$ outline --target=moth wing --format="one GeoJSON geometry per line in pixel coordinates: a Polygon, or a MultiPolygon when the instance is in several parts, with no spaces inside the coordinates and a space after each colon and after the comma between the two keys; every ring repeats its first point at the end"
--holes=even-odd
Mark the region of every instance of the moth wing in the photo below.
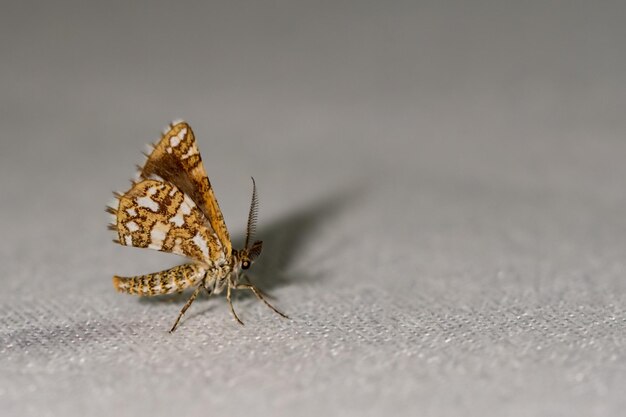
{"type": "Polygon", "coordinates": [[[181,122],[172,124],[152,150],[140,171],[140,177],[146,179],[157,176],[174,185],[195,202],[202,212],[220,241],[227,256],[230,256],[232,247],[228,231],[220,208],[202,162],[193,131],[187,123],[181,122]]]}
{"type": "Polygon", "coordinates": [[[225,251],[217,236],[206,224],[204,215],[192,200],[173,184],[153,179],[146,179],[134,184],[132,188],[118,199],[117,207],[110,207],[106,210],[112,214],[114,218],[110,228],[118,233],[119,243],[123,245],[151,249],[178,254],[208,264],[221,263],[225,261],[225,251]]]}

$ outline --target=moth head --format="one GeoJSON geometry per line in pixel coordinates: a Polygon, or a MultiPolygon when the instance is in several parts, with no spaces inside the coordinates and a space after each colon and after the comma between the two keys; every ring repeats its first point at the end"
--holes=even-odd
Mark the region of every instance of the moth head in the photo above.
{"type": "Polygon", "coordinates": [[[262,241],[256,241],[248,248],[243,249],[240,254],[240,261],[241,269],[245,270],[249,269],[252,264],[260,254],[262,250],[262,241]]]}

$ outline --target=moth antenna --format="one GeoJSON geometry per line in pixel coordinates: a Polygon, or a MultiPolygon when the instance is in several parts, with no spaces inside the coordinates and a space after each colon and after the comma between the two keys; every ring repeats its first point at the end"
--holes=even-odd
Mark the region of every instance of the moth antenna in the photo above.
{"type": "Polygon", "coordinates": [[[249,248],[249,243],[252,239],[256,231],[256,225],[258,210],[258,199],[255,180],[251,177],[253,184],[253,191],[251,201],[250,209],[248,218],[246,238],[245,244],[245,248],[249,248]]]}

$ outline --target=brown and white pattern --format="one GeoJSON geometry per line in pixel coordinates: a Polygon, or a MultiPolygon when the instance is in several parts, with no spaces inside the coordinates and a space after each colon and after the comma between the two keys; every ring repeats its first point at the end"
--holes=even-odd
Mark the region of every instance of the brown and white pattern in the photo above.
{"type": "Polygon", "coordinates": [[[143,296],[150,296],[174,293],[195,286],[194,292],[182,309],[170,332],[175,330],[181,318],[202,289],[217,294],[226,288],[226,297],[233,315],[239,323],[243,324],[235,312],[231,299],[231,290],[236,289],[252,290],[256,297],[281,316],[286,317],[265,300],[261,292],[253,284],[239,282],[240,271],[249,268],[256,257],[260,255],[262,242],[249,242],[255,228],[257,204],[256,186],[253,179],[253,195],[248,222],[248,229],[245,248],[238,251],[232,249],[230,238],[220,209],[202,163],[193,132],[185,122],[172,123],[157,144],[151,146],[144,165],[138,167],[139,173],[131,188],[124,194],[114,193],[116,200],[105,210],[114,216],[109,228],[117,233],[116,244],[152,249],[184,256],[193,261],[167,270],[146,275],[127,277],[113,276],[114,288],[121,292],[143,296]]]}
{"type": "Polygon", "coordinates": [[[141,178],[149,178],[157,176],[168,182],[173,184],[196,203],[208,220],[212,228],[223,245],[226,256],[230,256],[231,246],[230,238],[225,222],[204,167],[196,143],[194,134],[190,126],[184,122],[179,122],[170,126],[158,143],[152,146],[152,151],[147,157],[143,167],[139,167],[139,174],[141,178]]]}
{"type": "Polygon", "coordinates": [[[206,218],[193,201],[172,184],[153,179],[149,179],[135,183],[131,189],[119,198],[118,208],[111,210],[116,218],[112,228],[118,232],[119,243],[126,246],[155,249],[160,251],[173,253],[191,258],[211,266],[224,263],[226,259],[221,243],[217,237],[206,225],[206,218]]]}
{"type": "Polygon", "coordinates": [[[120,292],[144,296],[149,296],[169,294],[182,291],[187,288],[200,284],[208,269],[197,264],[190,263],[177,266],[171,269],[146,275],[127,277],[113,276],[114,288],[120,292]]]}

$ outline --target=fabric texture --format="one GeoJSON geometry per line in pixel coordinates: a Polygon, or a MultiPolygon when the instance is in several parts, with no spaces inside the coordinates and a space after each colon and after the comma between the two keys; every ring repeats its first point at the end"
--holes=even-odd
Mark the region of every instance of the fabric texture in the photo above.
{"type": "Polygon", "coordinates": [[[618,416],[626,409],[626,227],[625,100],[624,7],[619,3],[522,2],[320,2],[215,2],[171,5],[79,4],[12,5],[0,15],[1,86],[0,180],[2,238],[0,242],[0,416],[321,416],[618,416]],[[257,238],[264,240],[263,252],[249,275],[291,319],[281,318],[249,294],[238,294],[233,303],[246,326],[236,324],[223,297],[198,297],[173,335],[167,332],[190,293],[150,300],[113,292],[111,276],[150,273],[181,263],[177,256],[114,245],[104,209],[113,190],[126,191],[144,143],[158,139],[160,127],[180,116],[190,122],[236,248],[241,247],[254,175],[261,200],[257,238]]]}

